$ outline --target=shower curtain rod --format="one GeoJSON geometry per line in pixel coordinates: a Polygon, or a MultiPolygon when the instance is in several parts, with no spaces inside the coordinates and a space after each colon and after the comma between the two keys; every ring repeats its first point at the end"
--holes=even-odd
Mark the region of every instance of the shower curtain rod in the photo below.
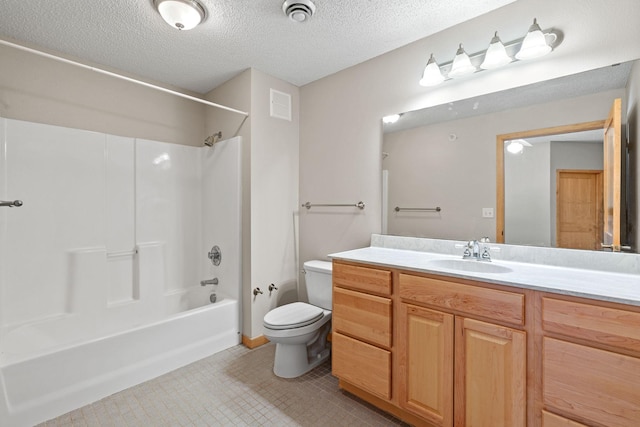
{"type": "Polygon", "coordinates": [[[250,115],[246,112],[222,105],[207,101],[206,100],[175,91],[151,84],[115,73],[83,64],[75,61],[70,60],[34,49],[0,39],[0,44],[15,48],[21,50],[69,64],[93,71],[102,74],[113,77],[160,91],[213,107],[243,115],[247,117],[250,115]]]}

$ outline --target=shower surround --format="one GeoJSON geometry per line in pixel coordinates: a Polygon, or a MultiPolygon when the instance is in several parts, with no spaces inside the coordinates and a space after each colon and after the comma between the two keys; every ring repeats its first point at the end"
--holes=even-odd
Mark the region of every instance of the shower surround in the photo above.
{"type": "Polygon", "coordinates": [[[191,147],[0,118],[0,200],[20,199],[25,204],[18,208],[0,208],[0,425],[33,425],[236,344],[240,343],[241,202],[240,137],[218,142],[212,147],[191,147]],[[213,267],[206,255],[214,244],[223,250],[222,264],[213,267]],[[199,281],[218,277],[219,285],[202,287],[199,281]],[[217,303],[209,303],[209,294],[216,290],[217,303]]]}

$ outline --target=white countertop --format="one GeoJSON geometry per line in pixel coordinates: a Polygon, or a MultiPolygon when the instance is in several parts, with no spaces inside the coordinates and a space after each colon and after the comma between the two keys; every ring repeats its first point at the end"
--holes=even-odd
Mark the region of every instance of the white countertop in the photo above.
{"type": "MultiPolygon", "coordinates": [[[[498,260],[491,261],[491,263],[509,268],[509,272],[497,273],[471,272],[434,266],[430,261],[442,259],[452,260],[456,259],[461,260],[461,256],[456,256],[438,253],[378,247],[373,246],[328,255],[334,259],[366,263],[380,266],[426,273],[435,273],[455,278],[473,279],[496,284],[600,300],[640,306],[640,276],[636,274],[629,274],[518,262],[498,260]]],[[[469,260],[465,262],[483,262],[481,261],[469,260]]]]}

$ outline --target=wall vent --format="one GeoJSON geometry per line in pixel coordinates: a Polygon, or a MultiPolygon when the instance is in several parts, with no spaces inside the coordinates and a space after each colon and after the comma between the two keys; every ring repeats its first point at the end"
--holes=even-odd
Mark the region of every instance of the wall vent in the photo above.
{"type": "Polygon", "coordinates": [[[289,94],[272,89],[270,89],[270,116],[276,118],[292,121],[291,112],[291,95],[289,94]]]}

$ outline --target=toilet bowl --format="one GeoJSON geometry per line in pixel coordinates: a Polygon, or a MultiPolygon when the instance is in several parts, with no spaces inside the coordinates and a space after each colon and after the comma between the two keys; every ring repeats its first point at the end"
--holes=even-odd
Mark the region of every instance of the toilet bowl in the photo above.
{"type": "Polygon", "coordinates": [[[309,303],[296,302],[277,307],[266,314],[263,321],[264,333],[265,337],[276,344],[276,348],[273,369],[275,375],[285,378],[295,378],[309,371],[327,359],[330,354],[330,348],[327,337],[331,327],[331,305],[332,301],[331,286],[331,263],[324,261],[306,261],[304,267],[309,303]]]}

